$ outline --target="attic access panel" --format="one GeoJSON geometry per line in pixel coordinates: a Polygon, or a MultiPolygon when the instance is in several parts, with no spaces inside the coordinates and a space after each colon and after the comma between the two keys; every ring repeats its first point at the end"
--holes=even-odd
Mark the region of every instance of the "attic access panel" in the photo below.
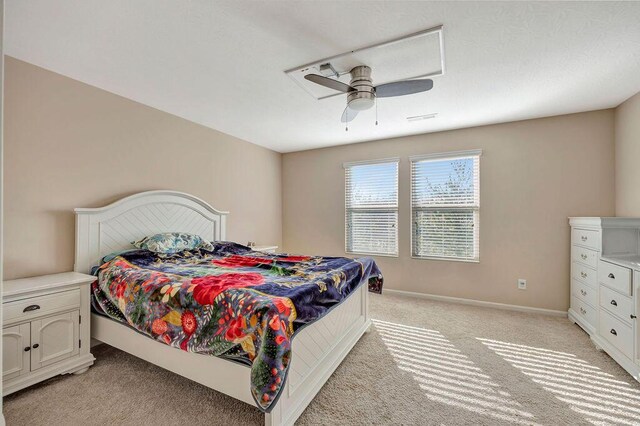
{"type": "Polygon", "coordinates": [[[350,71],[354,66],[367,65],[372,69],[372,78],[375,85],[402,80],[439,76],[444,74],[444,59],[442,26],[433,28],[371,46],[355,50],[321,60],[285,71],[295,82],[314,98],[319,100],[343,94],[334,90],[312,83],[303,77],[308,74],[317,74],[336,79],[346,84],[351,80],[350,71]],[[338,79],[333,73],[333,69],[337,73],[338,79]]]}

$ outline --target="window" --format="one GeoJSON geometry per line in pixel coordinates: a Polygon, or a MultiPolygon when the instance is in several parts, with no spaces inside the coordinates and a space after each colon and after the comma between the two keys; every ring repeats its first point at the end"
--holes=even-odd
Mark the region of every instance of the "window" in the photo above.
{"type": "Polygon", "coordinates": [[[479,159],[482,151],[469,151],[416,157],[411,158],[412,257],[452,260],[479,261],[479,159]]]}
{"type": "Polygon", "coordinates": [[[346,252],[398,256],[398,159],[391,159],[372,162],[345,163],[345,202],[346,210],[345,214],[346,252]]]}

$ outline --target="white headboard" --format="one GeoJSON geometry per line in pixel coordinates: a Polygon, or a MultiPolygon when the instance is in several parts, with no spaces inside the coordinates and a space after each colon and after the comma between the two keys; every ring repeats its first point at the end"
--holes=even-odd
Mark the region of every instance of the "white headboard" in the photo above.
{"type": "Polygon", "coordinates": [[[74,270],[78,272],[89,273],[92,266],[99,265],[102,257],[115,251],[132,248],[131,242],[156,233],[167,232],[186,232],[199,235],[209,241],[218,241],[226,239],[226,216],[228,212],[218,211],[201,199],[185,193],[164,190],[142,192],[132,195],[101,208],[76,208],[76,241],[74,270]]]}

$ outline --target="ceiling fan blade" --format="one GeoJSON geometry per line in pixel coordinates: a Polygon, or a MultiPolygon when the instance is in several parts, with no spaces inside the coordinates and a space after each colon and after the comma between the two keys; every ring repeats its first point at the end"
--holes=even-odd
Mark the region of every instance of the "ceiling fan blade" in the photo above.
{"type": "Polygon", "coordinates": [[[343,112],[341,119],[342,122],[345,123],[351,122],[357,115],[359,111],[352,109],[347,106],[343,112]]]}
{"type": "Polygon", "coordinates": [[[336,80],[325,77],[315,74],[308,74],[303,77],[312,82],[332,89],[346,93],[356,90],[354,88],[346,84],[336,80]]]}
{"type": "Polygon", "coordinates": [[[383,84],[375,88],[376,97],[391,97],[407,95],[427,91],[433,87],[433,81],[430,79],[421,79],[419,80],[408,80],[383,84]]]}

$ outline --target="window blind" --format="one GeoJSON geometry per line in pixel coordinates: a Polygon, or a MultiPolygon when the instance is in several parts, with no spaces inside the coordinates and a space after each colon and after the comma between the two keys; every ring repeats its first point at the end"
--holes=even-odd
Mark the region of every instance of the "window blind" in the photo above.
{"type": "Polygon", "coordinates": [[[347,253],[356,253],[390,255],[398,255],[398,159],[363,163],[345,163],[345,248],[347,253]]]}
{"type": "Polygon", "coordinates": [[[480,207],[479,166],[480,151],[412,158],[411,163],[412,250],[413,257],[475,261],[479,260],[479,211],[480,207]]]}

